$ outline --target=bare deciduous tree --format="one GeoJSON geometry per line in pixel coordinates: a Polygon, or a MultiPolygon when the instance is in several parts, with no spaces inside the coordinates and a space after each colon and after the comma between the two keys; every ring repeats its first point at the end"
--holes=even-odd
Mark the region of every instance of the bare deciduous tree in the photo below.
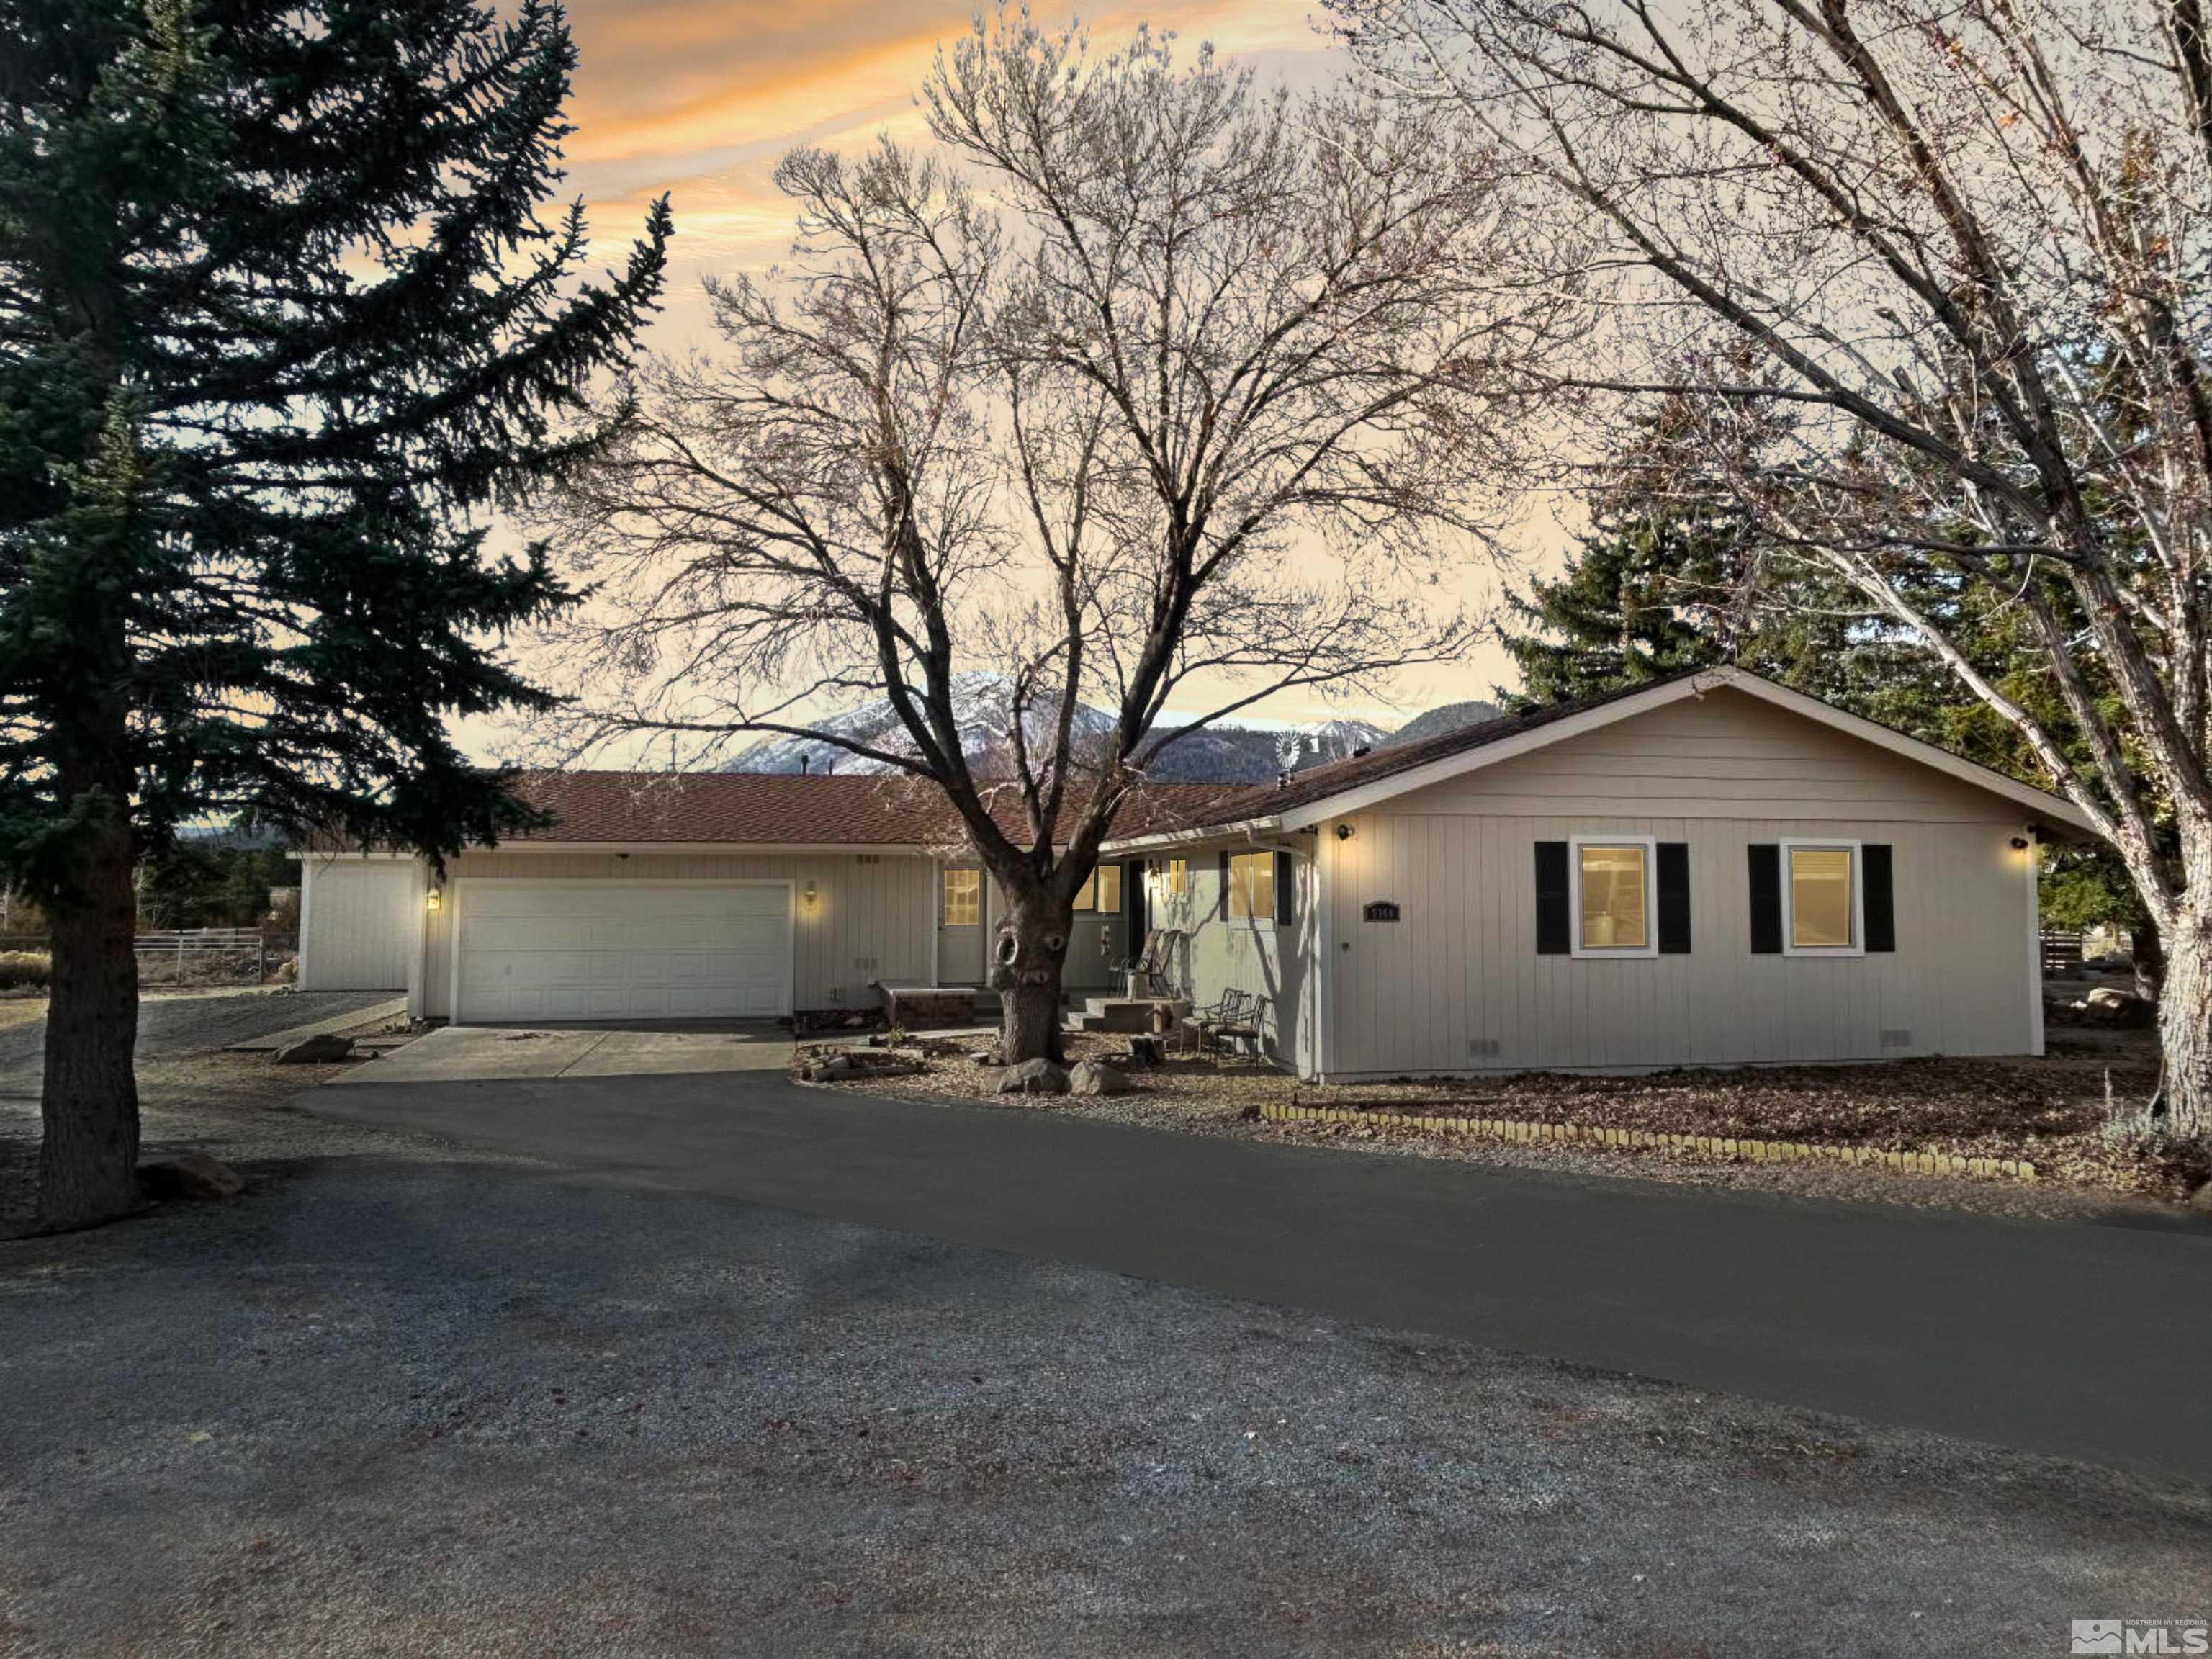
{"type": "Polygon", "coordinates": [[[1698,416],[1674,447],[1686,489],[1729,491],[1759,526],[1783,593],[1796,572],[1839,576],[1948,666],[1960,689],[2011,720],[2051,777],[2115,846],[2169,953],[2160,1012],[2171,1130],[2194,1138],[2212,1130],[2212,773],[2208,773],[2207,557],[2212,557],[2212,395],[2204,365],[2212,244],[2212,51],[2196,0],[1695,0],[1661,6],[1641,0],[1339,0],[1363,64],[1419,111],[1453,110],[1553,191],[1549,216],[1604,246],[1563,249],[1552,269],[1587,301],[1589,347],[1572,382],[1608,420],[1671,398],[1698,416]],[[1975,669],[1944,611],[2016,615],[2047,647],[2059,716],[2039,718],[1975,669]],[[1746,426],[1775,408],[1790,410],[1786,443],[1758,470],[1729,467],[1746,426]]]}
{"type": "Polygon", "coordinates": [[[1203,51],[1186,67],[1150,36],[1107,58],[1005,13],[942,54],[923,95],[936,145],[919,155],[884,142],[858,159],[797,151],[776,175],[799,217],[793,270],[711,287],[720,351],[654,364],[637,380],[623,440],[572,480],[554,518],[556,538],[598,585],[593,619],[567,639],[583,697],[570,716],[570,745],[653,732],[693,764],[746,732],[791,732],[868,756],[941,787],[1009,904],[996,951],[1008,1059],[1053,1054],[1073,902],[1120,804],[1172,738],[1287,687],[1350,688],[1396,666],[1458,654],[1471,632],[1433,580],[1453,544],[1486,539],[1510,459],[1507,412],[1549,307],[1500,289],[1498,244],[1509,228],[1483,155],[1434,119],[1391,116],[1374,104],[1273,95],[1203,51]],[[898,719],[894,740],[872,744],[800,713],[860,696],[886,697],[898,719]],[[994,688],[1002,738],[988,766],[963,750],[977,680],[994,688]],[[1162,711],[1195,686],[1218,693],[1211,713],[1169,726],[1162,711]],[[1110,710],[1110,730],[1085,729],[1084,703],[1110,710]]]}

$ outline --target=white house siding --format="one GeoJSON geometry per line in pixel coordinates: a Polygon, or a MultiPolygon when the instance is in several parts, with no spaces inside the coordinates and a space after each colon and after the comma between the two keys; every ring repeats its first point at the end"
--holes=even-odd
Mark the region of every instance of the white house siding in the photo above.
{"type": "Polygon", "coordinates": [[[1390,799],[1352,817],[1349,841],[1322,826],[1331,956],[1323,1063],[1330,1078],[1560,1067],[1610,1068],[2027,1053],[2040,1048],[2032,854],[2009,847],[2028,816],[2021,807],[1735,692],[1717,691],[1390,799]],[[1690,846],[1692,951],[1624,960],[1537,955],[1534,939],[1534,843],[1592,835],[1646,836],[1690,846]],[[1886,842],[1893,847],[1897,951],[1834,959],[1750,953],[1747,845],[1796,836],[1886,842]],[[1399,923],[1364,922],[1362,907],[1379,898],[1401,905],[1399,923]]]}
{"type": "MultiPolygon", "coordinates": [[[[800,1010],[870,1006],[873,981],[929,982],[936,925],[935,863],[925,857],[885,853],[871,864],[846,854],[768,855],[637,853],[625,858],[609,853],[514,849],[466,853],[448,862],[448,879],[705,881],[764,878],[790,880],[801,896],[810,879],[817,884],[817,898],[796,904],[794,1004],[800,1010]]],[[[451,1016],[451,905],[426,915],[421,1012],[434,1018],[451,1016]]]]}
{"type": "Polygon", "coordinates": [[[424,878],[420,866],[412,863],[310,854],[304,861],[300,988],[317,991],[404,989],[410,988],[424,878]]]}
{"type": "Polygon", "coordinates": [[[1226,918],[1222,905],[1217,848],[1205,848],[1189,853],[1190,887],[1182,896],[1171,895],[1157,884],[1151,893],[1150,927],[1176,929],[1187,935],[1176,965],[1176,982],[1200,1008],[1218,1004],[1229,988],[1246,991],[1261,1000],[1262,1049],[1278,1064],[1303,1072],[1311,1069],[1313,1006],[1307,992],[1307,965],[1313,955],[1310,933],[1316,915],[1310,899],[1311,863],[1305,857],[1294,857],[1296,894],[1292,924],[1279,927],[1272,918],[1226,918]]]}

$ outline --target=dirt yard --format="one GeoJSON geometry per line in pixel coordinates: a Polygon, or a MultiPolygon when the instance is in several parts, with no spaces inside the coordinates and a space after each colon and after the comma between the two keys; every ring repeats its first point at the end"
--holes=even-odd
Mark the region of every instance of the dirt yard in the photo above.
{"type": "MultiPolygon", "coordinates": [[[[1317,1088],[1255,1063],[1171,1058],[1164,1066],[1131,1072],[1132,1093],[1116,1097],[996,1096],[997,1068],[970,1058],[982,1044],[929,1042],[924,1074],[830,1084],[877,1093],[1073,1113],[1189,1132],[1338,1144],[1369,1150],[1792,1191],[1814,1195],[2033,1215],[2069,1215],[2116,1207],[2164,1210],[2184,1198],[2211,1172],[2160,1161],[2123,1134],[2107,1134],[2107,1095],[2122,1109],[2149,1094],[2158,1072],[2155,1037],[2141,1030],[2071,1027],[2052,1030],[2041,1060],[1926,1060],[1862,1066],[1680,1071],[1638,1076],[1535,1074],[1317,1088]],[[1295,1105],[1386,1114],[1457,1115],[2033,1162],[2035,1182],[1906,1175],[1857,1165],[1722,1161],[1676,1150],[1512,1145],[1388,1123],[1271,1123],[1259,1117],[1263,1105],[1295,1105]]],[[[1069,1060],[1126,1054],[1124,1036],[1071,1036],[1069,1060]]]]}

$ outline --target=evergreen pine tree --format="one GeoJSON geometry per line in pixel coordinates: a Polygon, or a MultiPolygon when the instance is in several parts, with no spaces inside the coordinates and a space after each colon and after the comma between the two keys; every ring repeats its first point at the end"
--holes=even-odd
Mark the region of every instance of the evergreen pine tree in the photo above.
{"type": "Polygon", "coordinates": [[[621,362],[662,283],[668,212],[658,204],[623,273],[586,282],[581,208],[540,219],[556,183],[574,47],[560,12],[530,0],[505,21],[468,0],[0,0],[0,868],[24,878],[53,925],[39,1206],[49,1228],[90,1224],[135,1206],[133,862],[194,817],[231,812],[322,825],[438,855],[526,821],[502,778],[470,767],[447,737],[445,717],[545,701],[501,656],[501,635],[571,599],[536,548],[501,555],[488,546],[478,511],[557,467],[595,439],[572,419],[587,380],[621,362]]]}
{"type": "Polygon", "coordinates": [[[1510,594],[1508,608],[1524,627],[1504,631],[1502,641],[1519,671],[1521,687],[1500,695],[1514,712],[1582,697],[1729,660],[1732,647],[1725,616],[1713,604],[1719,571],[1713,533],[1669,514],[1620,514],[1600,510],[1590,531],[1579,537],[1559,578],[1534,580],[1528,592],[1510,594]]]}

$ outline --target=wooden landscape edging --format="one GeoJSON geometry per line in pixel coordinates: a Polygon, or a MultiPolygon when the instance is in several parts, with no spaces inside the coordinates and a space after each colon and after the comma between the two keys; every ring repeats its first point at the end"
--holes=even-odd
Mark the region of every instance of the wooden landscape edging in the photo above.
{"type": "Polygon", "coordinates": [[[1881,1150],[1876,1148],[1686,1134],[1595,1126],[1267,1103],[1259,1107],[1263,1120],[1281,1123],[1308,1122],[1401,1127],[1519,1144],[1560,1144],[1626,1149],[1660,1149],[1726,1160],[1760,1163],[1831,1162],[1921,1174],[2028,1181],[2036,1180],[2036,1165],[2027,1160],[1881,1150]]]}

